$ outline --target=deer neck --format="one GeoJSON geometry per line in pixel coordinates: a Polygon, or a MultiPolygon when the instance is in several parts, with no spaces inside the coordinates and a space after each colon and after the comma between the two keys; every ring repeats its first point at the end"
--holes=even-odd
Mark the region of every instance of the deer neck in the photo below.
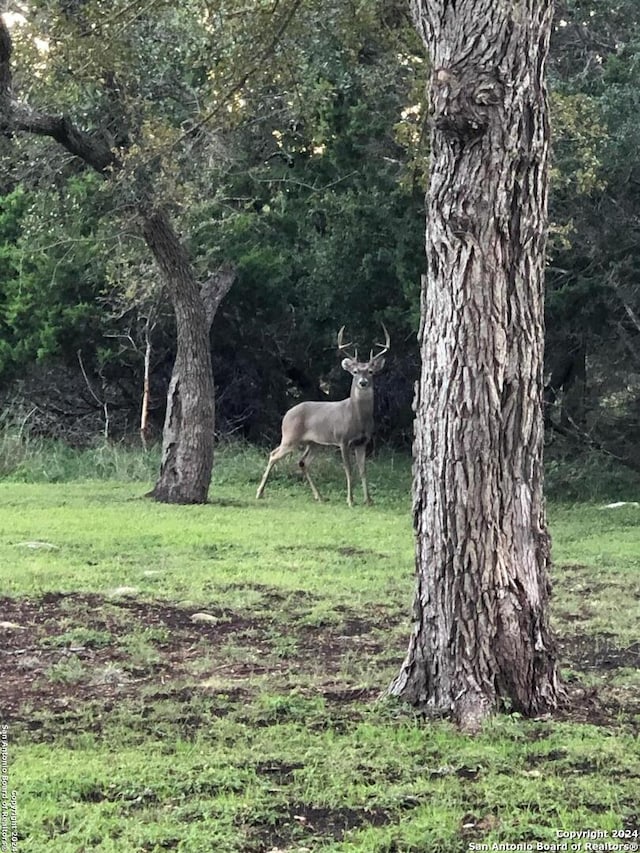
{"type": "Polygon", "coordinates": [[[374,394],[372,385],[364,389],[359,387],[355,379],[352,384],[350,397],[352,414],[354,425],[366,433],[371,432],[373,426],[374,394]]]}

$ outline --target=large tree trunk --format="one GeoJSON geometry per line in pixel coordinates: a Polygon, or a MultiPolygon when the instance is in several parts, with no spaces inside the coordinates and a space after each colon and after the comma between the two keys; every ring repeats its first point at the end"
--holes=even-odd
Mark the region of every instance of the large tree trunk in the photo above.
{"type": "Polygon", "coordinates": [[[552,13],[550,0],[516,0],[507,4],[485,0],[413,0],[413,15],[431,58],[432,166],[427,199],[427,275],[423,279],[420,340],[423,367],[416,398],[414,490],[417,584],[414,608],[415,623],[405,663],[389,691],[435,713],[450,714],[465,728],[474,729],[499,705],[530,715],[553,709],[559,696],[554,644],[547,621],[549,544],[542,493],[543,278],[545,253],[548,131],[543,73],[552,13]]]}

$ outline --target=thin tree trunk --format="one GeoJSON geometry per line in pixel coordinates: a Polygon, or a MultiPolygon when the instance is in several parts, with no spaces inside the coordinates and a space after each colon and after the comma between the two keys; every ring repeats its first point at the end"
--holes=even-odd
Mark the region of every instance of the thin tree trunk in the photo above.
{"type": "Polygon", "coordinates": [[[151,357],[152,351],[151,336],[152,326],[150,318],[147,316],[144,329],[145,341],[143,388],[140,422],[140,433],[141,443],[145,453],[148,449],[148,422],[150,402],[150,387],[151,357]]]}
{"type": "Polygon", "coordinates": [[[206,503],[212,473],[215,411],[214,406],[214,388],[209,339],[209,329],[203,300],[185,249],[174,230],[164,209],[159,208],[149,212],[143,212],[143,235],[165,278],[175,314],[177,335],[177,351],[168,392],[163,437],[160,475],[150,495],[163,503],[206,503]]]}
{"type": "Polygon", "coordinates": [[[494,708],[502,706],[530,715],[553,709],[561,692],[556,671],[555,649],[548,622],[550,544],[542,495],[543,277],[545,251],[548,133],[543,73],[551,21],[550,0],[523,0],[499,4],[485,0],[413,0],[414,19],[431,57],[432,167],[427,199],[427,276],[423,277],[420,341],[423,368],[416,398],[414,491],[417,585],[414,607],[415,622],[407,657],[389,692],[433,712],[452,715],[464,728],[475,730],[494,708]]]}
{"type": "Polygon", "coordinates": [[[586,346],[584,340],[580,340],[575,346],[573,354],[573,363],[571,372],[563,389],[561,412],[561,422],[563,426],[577,425],[581,429],[585,428],[586,405],[586,381],[587,377],[586,364],[586,346]]]}

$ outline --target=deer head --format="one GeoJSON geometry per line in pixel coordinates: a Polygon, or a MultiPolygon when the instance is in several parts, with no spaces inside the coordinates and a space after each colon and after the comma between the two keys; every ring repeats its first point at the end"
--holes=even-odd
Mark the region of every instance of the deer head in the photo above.
{"type": "Polygon", "coordinates": [[[359,362],[357,348],[351,356],[347,350],[354,345],[350,342],[344,344],[344,335],[345,325],[340,328],[338,335],[338,350],[347,356],[341,362],[342,368],[354,377],[354,384],[360,389],[365,389],[370,387],[372,383],[372,377],[383,369],[385,362],[385,355],[390,349],[390,338],[386,327],[382,324],[385,337],[385,344],[377,343],[373,346],[380,348],[379,352],[374,354],[374,349],[370,351],[369,361],[359,362]]]}

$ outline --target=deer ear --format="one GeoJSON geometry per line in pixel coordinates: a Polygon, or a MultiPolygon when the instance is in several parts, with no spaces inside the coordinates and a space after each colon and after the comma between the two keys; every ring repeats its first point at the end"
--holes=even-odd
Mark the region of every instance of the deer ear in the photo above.
{"type": "Polygon", "coordinates": [[[371,370],[376,373],[382,370],[385,364],[385,358],[377,358],[371,365],[371,370]]]}
{"type": "Polygon", "coordinates": [[[354,360],[350,358],[344,358],[341,363],[343,369],[348,372],[352,372],[354,364],[354,360]]]}

